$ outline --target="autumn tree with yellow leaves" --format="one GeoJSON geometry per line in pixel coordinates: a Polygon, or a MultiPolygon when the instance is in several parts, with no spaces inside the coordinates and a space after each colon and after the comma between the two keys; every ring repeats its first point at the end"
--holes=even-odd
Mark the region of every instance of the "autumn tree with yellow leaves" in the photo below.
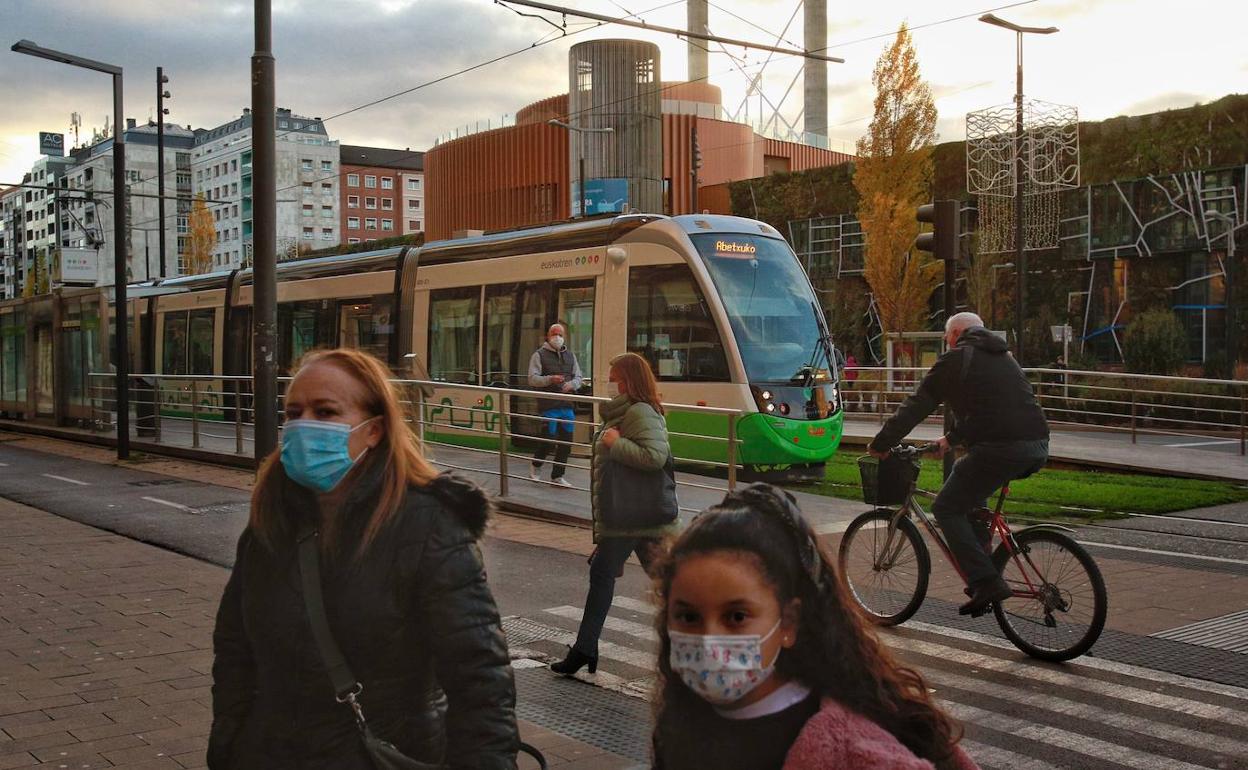
{"type": "Polygon", "coordinates": [[[915,208],[928,201],[934,167],[931,148],[934,139],[937,114],[929,86],[922,80],[908,27],[903,22],[892,45],[877,60],[872,79],[876,89],[874,112],[867,134],[857,142],[857,160],[853,180],[860,197],[858,216],[865,235],[865,277],[874,295],[884,333],[921,329],[926,321],[928,302],[941,270],[939,262],[912,247],[919,230],[915,208]]]}
{"type": "Polygon", "coordinates": [[[217,244],[217,237],[214,219],[208,207],[203,193],[199,193],[195,197],[189,219],[189,241],[185,261],[186,274],[193,275],[207,273],[212,267],[213,252],[217,244]]]}

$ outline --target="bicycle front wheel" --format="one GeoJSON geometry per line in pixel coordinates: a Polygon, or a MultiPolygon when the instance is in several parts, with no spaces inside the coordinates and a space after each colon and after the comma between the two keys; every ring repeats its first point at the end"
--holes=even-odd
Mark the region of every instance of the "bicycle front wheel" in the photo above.
{"type": "Polygon", "coordinates": [[[1088,552],[1068,535],[1053,530],[1033,529],[1015,534],[1020,551],[1010,555],[1003,544],[995,551],[994,560],[998,570],[1013,590],[1015,596],[993,606],[995,617],[1006,637],[1021,650],[1030,656],[1047,661],[1066,661],[1082,655],[1092,647],[1103,629],[1107,613],[1107,593],[1101,572],[1088,552]]]}
{"type": "Polygon", "coordinates": [[[838,554],[838,566],[855,600],[875,623],[890,626],[902,623],[915,613],[925,597],[930,573],[930,556],[917,528],[909,518],[898,518],[895,528],[890,531],[890,524],[896,512],[888,509],[877,509],[860,515],[848,527],[841,541],[838,554]]]}

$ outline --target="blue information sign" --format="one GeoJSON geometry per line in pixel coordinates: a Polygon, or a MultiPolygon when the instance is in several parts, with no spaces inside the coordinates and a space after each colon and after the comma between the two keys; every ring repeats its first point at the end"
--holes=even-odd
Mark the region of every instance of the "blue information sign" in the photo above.
{"type": "Polygon", "coordinates": [[[579,195],[579,182],[573,182],[574,196],[572,216],[580,215],[581,204],[585,209],[586,215],[605,213],[622,212],[628,201],[628,180],[624,178],[600,178],[586,180],[584,197],[579,195]]]}

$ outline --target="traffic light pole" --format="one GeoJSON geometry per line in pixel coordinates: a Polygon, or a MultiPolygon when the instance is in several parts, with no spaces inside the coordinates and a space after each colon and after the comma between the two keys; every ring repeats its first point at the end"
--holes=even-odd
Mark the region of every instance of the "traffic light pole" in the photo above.
{"type": "MultiPolygon", "coordinates": [[[[946,321],[956,311],[956,261],[958,254],[959,233],[960,227],[958,202],[953,200],[943,200],[920,206],[915,213],[918,222],[932,224],[932,231],[919,234],[914,243],[916,249],[929,252],[936,258],[944,261],[944,304],[946,321]]],[[[953,427],[953,415],[950,406],[946,404],[944,410],[944,432],[947,436],[953,427]]],[[[943,468],[945,480],[952,472],[954,457],[952,451],[944,455],[943,468]]]]}
{"type": "Polygon", "coordinates": [[[697,214],[699,210],[698,203],[699,170],[701,165],[700,152],[696,122],[696,117],[695,122],[692,128],[691,137],[691,213],[697,214]]]}

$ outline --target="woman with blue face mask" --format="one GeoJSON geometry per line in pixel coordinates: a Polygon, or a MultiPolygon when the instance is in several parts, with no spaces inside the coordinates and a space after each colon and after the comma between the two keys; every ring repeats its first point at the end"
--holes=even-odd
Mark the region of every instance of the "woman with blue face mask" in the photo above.
{"type": "Polygon", "coordinates": [[[262,463],[254,493],[249,524],[240,538],[234,568],[223,595],[214,630],[213,715],[207,762],[211,770],[309,768],[373,770],[352,705],[338,700],[305,604],[304,581],[318,578],[329,631],[359,688],[356,698],[372,735],[413,760],[450,768],[514,770],[518,739],[514,711],[515,693],[508,652],[477,544],[491,508],[487,496],[471,483],[434,471],[407,425],[384,364],[364,352],[344,349],[313,352],[301,362],[287,391],[281,448],[262,463]],[[320,565],[306,571],[307,542],[315,543],[320,565]]]}
{"type": "Polygon", "coordinates": [[[660,606],[659,694],[653,740],[654,770],[836,770],[862,768],[975,770],[976,766],[958,745],[961,729],[935,705],[919,673],[897,663],[862,617],[813,532],[787,492],[759,483],[729,494],[722,503],[704,512],[676,539],[655,573],[660,606]]]}

